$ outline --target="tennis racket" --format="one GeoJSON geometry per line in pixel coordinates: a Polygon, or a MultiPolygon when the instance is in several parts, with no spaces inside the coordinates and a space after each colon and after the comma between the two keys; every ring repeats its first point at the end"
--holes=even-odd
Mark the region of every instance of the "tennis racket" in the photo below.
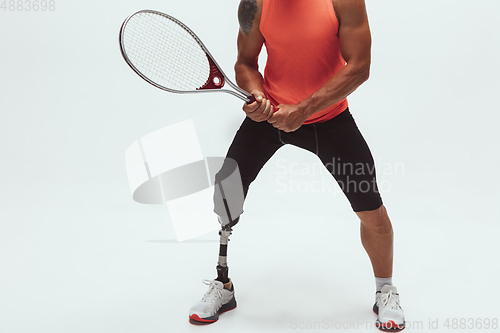
{"type": "Polygon", "coordinates": [[[243,90],[229,80],[208,50],[195,33],[184,24],[173,17],[157,11],[149,10],[140,10],[127,17],[123,23],[120,30],[119,41],[122,55],[130,67],[142,78],[154,86],[169,92],[180,93],[221,92],[228,93],[241,99],[249,104],[255,101],[254,96],[243,90]],[[233,89],[223,89],[225,83],[233,89]]]}

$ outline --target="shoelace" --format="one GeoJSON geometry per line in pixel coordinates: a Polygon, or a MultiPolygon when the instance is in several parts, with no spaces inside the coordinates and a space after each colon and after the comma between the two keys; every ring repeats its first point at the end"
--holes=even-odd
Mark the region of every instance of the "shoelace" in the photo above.
{"type": "Polygon", "coordinates": [[[209,289],[205,294],[202,299],[202,301],[207,302],[215,302],[215,301],[218,297],[222,299],[222,293],[220,289],[218,289],[214,281],[205,279],[203,280],[202,280],[204,284],[209,285],[209,289]]]}
{"type": "Polygon", "coordinates": [[[397,310],[400,306],[397,298],[393,294],[392,290],[390,290],[390,291],[386,293],[381,297],[381,301],[383,305],[383,307],[387,307],[388,306],[389,308],[397,310]]]}

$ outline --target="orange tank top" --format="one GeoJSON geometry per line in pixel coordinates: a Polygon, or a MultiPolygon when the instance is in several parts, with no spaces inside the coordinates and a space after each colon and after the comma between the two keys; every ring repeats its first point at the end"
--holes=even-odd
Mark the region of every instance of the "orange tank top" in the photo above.
{"type": "MultiPolygon", "coordinates": [[[[260,31],[264,38],[268,57],[264,73],[264,89],[267,97],[273,105],[286,104],[296,104],[320,89],[327,81],[344,67],[346,63],[341,54],[338,34],[339,24],[334,11],[332,0],[263,0],[263,7],[260,24],[260,31]]],[[[348,107],[347,99],[343,99],[335,104],[316,113],[306,120],[304,124],[327,121],[338,115],[348,107]]]]}

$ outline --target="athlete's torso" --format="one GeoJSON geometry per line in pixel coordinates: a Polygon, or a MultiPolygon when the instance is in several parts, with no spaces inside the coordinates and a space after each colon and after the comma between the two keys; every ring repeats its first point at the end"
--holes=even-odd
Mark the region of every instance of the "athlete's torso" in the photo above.
{"type": "MultiPolygon", "coordinates": [[[[331,0],[263,0],[262,14],[259,28],[265,40],[268,58],[264,74],[264,87],[266,95],[274,105],[283,104],[295,104],[306,98],[323,86],[327,80],[332,77],[345,66],[345,61],[342,57],[340,50],[338,33],[339,25],[331,0]]],[[[304,124],[326,121],[336,116],[347,108],[347,100],[345,99],[329,107],[312,115],[304,124]]]]}

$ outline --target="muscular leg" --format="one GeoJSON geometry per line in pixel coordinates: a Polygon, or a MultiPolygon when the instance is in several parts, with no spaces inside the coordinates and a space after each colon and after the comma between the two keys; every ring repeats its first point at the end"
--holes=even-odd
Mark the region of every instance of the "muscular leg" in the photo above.
{"type": "Polygon", "coordinates": [[[317,131],[318,143],[317,148],[319,157],[338,182],[350,202],[353,209],[361,220],[361,237],[362,243],[371,261],[375,276],[379,278],[392,278],[393,256],[393,232],[391,222],[378,192],[376,181],[374,161],[369,148],[349,112],[345,111],[335,118],[327,122],[317,124],[315,130],[317,131]]]}
{"type": "Polygon", "coordinates": [[[387,211],[383,204],[381,207],[375,210],[369,211],[356,212],[361,221],[360,226],[362,244],[366,251],[370,259],[373,268],[374,276],[382,278],[387,278],[392,277],[393,261],[393,232],[391,222],[388,216],[387,211]]]}

